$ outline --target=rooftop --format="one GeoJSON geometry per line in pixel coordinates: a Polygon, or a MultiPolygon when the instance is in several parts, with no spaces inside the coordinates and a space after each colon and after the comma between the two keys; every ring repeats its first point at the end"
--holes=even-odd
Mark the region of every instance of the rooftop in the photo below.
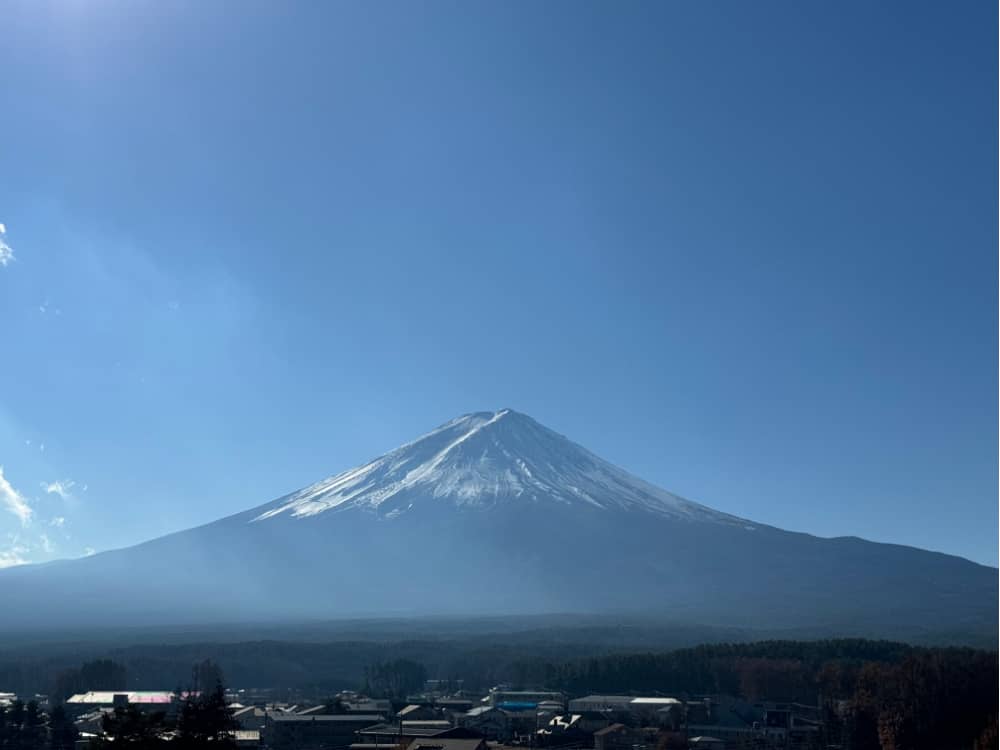
{"type": "Polygon", "coordinates": [[[377,722],[381,717],[377,715],[345,714],[313,714],[305,715],[268,712],[267,717],[268,721],[277,722],[324,722],[347,723],[362,723],[377,722]]]}
{"type": "Polygon", "coordinates": [[[603,736],[609,734],[620,732],[626,729],[625,725],[618,723],[614,723],[607,727],[601,729],[593,733],[596,736],[603,736]]]}
{"type": "Polygon", "coordinates": [[[88,692],[71,696],[66,702],[70,704],[113,704],[115,695],[126,695],[128,703],[137,704],[170,704],[174,697],[174,691],[88,691],[88,692]]]}
{"type": "Polygon", "coordinates": [[[406,750],[476,750],[485,744],[483,739],[455,739],[445,738],[443,739],[416,739],[411,742],[406,750]]]}

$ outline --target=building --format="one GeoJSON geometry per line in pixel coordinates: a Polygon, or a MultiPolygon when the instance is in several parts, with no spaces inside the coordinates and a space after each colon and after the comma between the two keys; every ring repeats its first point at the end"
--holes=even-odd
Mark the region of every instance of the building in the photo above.
{"type": "Polygon", "coordinates": [[[550,691],[517,691],[498,688],[492,688],[487,696],[482,700],[482,704],[496,707],[503,703],[530,704],[535,705],[544,702],[551,702],[565,705],[565,696],[562,692],[550,691]]]}
{"type": "Polygon", "coordinates": [[[642,722],[662,723],[660,711],[675,712],[679,717],[683,704],[678,699],[669,697],[654,697],[611,695],[589,695],[584,697],[570,700],[568,708],[570,713],[581,713],[594,712],[624,716],[629,715],[642,722]]]}
{"type": "Polygon", "coordinates": [[[442,720],[423,721],[383,722],[358,730],[355,745],[399,746],[408,744],[416,739],[446,739],[481,739],[482,734],[470,728],[452,726],[450,722],[442,720]]]}
{"type": "Polygon", "coordinates": [[[377,715],[319,714],[301,715],[268,711],[265,716],[265,722],[260,734],[261,743],[272,750],[336,750],[340,748],[346,749],[355,741],[357,732],[381,718],[377,715]]]}
{"type": "Polygon", "coordinates": [[[692,750],[725,750],[726,743],[721,739],[713,737],[699,736],[690,737],[688,741],[689,748],[692,750]]]}
{"type": "Polygon", "coordinates": [[[506,742],[513,737],[513,722],[510,715],[504,710],[489,706],[481,706],[472,709],[458,719],[459,726],[474,730],[489,740],[506,742]]]}
{"type": "Polygon", "coordinates": [[[475,704],[474,701],[468,698],[452,697],[437,699],[434,704],[437,707],[447,712],[458,713],[464,713],[473,708],[475,704]]]}
{"type": "Polygon", "coordinates": [[[568,709],[570,713],[600,712],[627,713],[634,696],[610,695],[589,695],[585,697],[569,700],[568,709]]]}
{"type": "Polygon", "coordinates": [[[260,732],[257,730],[237,730],[232,733],[237,748],[258,748],[260,745],[260,732]]]}
{"type": "Polygon", "coordinates": [[[457,739],[459,738],[445,738],[441,739],[415,739],[407,746],[406,750],[486,750],[487,744],[485,740],[481,738],[457,739]]]}
{"type": "Polygon", "coordinates": [[[440,718],[438,712],[430,706],[417,704],[409,704],[396,713],[396,717],[401,720],[411,721],[416,720],[432,720],[440,718]]]}
{"type": "Polygon", "coordinates": [[[619,723],[615,723],[593,733],[593,741],[595,750],[633,750],[637,747],[645,747],[646,735],[640,730],[619,723]]]}
{"type": "Polygon", "coordinates": [[[233,717],[241,730],[254,731],[260,731],[264,725],[266,714],[264,709],[253,706],[247,706],[233,711],[233,717]]]}
{"type": "Polygon", "coordinates": [[[135,706],[143,710],[156,711],[171,713],[180,701],[173,691],[90,691],[72,696],[65,703],[66,712],[75,718],[99,710],[130,706],[135,706]]]}
{"type": "Polygon", "coordinates": [[[391,701],[387,699],[376,699],[365,697],[359,697],[355,699],[347,700],[342,702],[346,712],[353,714],[378,714],[382,716],[388,716],[392,711],[391,701]]]}
{"type": "Polygon", "coordinates": [[[761,708],[729,696],[715,696],[687,703],[687,727],[689,736],[704,736],[720,740],[724,743],[725,750],[732,748],[742,748],[761,740],[764,735],[762,728],[764,712],[761,708]]]}

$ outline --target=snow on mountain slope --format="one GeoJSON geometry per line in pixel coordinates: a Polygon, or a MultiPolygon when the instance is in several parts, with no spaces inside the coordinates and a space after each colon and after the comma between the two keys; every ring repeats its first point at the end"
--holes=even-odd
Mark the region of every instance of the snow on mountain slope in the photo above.
{"type": "Polygon", "coordinates": [[[362,509],[385,519],[443,504],[466,509],[489,509],[513,502],[546,503],[610,510],[641,511],[669,517],[751,526],[748,522],[694,503],[640,480],[522,414],[506,408],[499,411],[468,414],[451,421],[424,436],[366,464],[319,482],[268,504],[252,521],[263,521],[284,514],[300,518],[335,510],[362,509]]]}

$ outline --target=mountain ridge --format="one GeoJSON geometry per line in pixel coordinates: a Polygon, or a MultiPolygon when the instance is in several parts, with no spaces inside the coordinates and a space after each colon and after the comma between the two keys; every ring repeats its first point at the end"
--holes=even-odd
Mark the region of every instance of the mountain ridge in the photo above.
{"type": "Polygon", "coordinates": [[[823,538],[753,522],[694,503],[641,480],[522,414],[506,410],[465,414],[380,457],[269,502],[201,526],[83,559],[0,570],[0,595],[7,605],[0,631],[54,621],[94,626],[271,619],[313,619],[357,616],[502,615],[571,612],[582,614],[651,614],[714,626],[823,631],[878,637],[897,637],[903,630],[977,642],[997,635],[997,570],[946,554],[849,537],[823,538]]]}

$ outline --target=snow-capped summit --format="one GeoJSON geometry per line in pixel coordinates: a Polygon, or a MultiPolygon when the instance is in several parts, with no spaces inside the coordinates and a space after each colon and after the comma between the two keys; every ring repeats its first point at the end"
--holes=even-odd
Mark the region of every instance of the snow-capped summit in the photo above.
{"type": "Polygon", "coordinates": [[[732,523],[746,522],[682,498],[636,478],[530,418],[509,408],[493,412],[473,412],[452,420],[412,442],[356,468],[340,473],[275,501],[252,520],[261,521],[284,514],[294,517],[307,517],[333,510],[366,509],[387,520],[432,504],[448,503],[459,508],[489,509],[507,503],[556,503],[567,506],[643,511],[667,516],[732,523]]]}

